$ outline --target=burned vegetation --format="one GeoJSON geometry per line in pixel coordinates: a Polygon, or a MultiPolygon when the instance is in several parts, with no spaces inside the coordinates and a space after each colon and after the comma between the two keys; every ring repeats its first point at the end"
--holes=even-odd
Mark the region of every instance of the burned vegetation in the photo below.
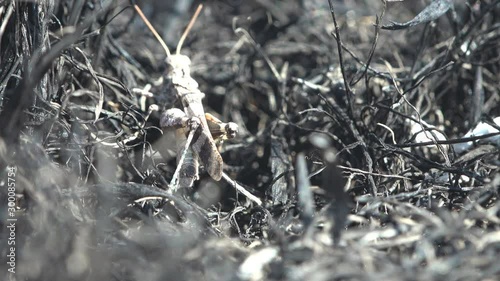
{"type": "Polygon", "coordinates": [[[500,186],[500,4],[499,0],[471,1],[434,0],[422,1],[261,1],[206,1],[191,29],[186,27],[200,3],[196,1],[6,1],[0,2],[0,245],[2,280],[497,280],[500,276],[500,207],[498,195],[500,186]],[[139,7],[169,49],[169,56],[134,7],[139,7]]]}

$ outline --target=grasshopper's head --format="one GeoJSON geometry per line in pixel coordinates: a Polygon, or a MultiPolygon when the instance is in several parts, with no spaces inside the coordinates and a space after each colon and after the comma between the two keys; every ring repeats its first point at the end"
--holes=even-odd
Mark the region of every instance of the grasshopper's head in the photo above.
{"type": "Polygon", "coordinates": [[[179,54],[174,54],[172,55],[171,55],[166,58],[166,62],[168,65],[168,72],[173,76],[184,77],[186,73],[188,76],[190,72],[190,68],[191,60],[187,56],[179,54]]]}

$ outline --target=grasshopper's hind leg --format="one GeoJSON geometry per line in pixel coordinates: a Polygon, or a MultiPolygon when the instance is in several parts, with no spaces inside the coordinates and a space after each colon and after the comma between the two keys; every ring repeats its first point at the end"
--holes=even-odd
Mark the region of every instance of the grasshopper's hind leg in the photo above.
{"type": "Polygon", "coordinates": [[[163,129],[173,128],[176,130],[177,162],[177,167],[171,180],[169,192],[175,192],[180,187],[191,187],[195,181],[199,178],[198,172],[199,166],[198,160],[190,148],[190,147],[194,134],[200,125],[200,120],[195,117],[189,119],[182,110],[175,108],[164,111],[161,117],[160,124],[163,129]]]}

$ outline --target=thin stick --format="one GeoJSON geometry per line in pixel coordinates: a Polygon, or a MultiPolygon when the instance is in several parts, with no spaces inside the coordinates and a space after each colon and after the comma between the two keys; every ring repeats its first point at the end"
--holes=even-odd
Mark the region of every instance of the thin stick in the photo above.
{"type": "Polygon", "coordinates": [[[176,53],[177,55],[180,54],[180,51],[184,42],[184,41],[195,22],[197,18],[200,13],[203,6],[204,5],[200,4],[195,12],[195,13],[189,23],[181,37],[177,46],[176,53]]]}
{"type": "Polygon", "coordinates": [[[275,77],[276,77],[277,81],[281,83],[283,81],[282,76],[281,76],[272,62],[265,52],[263,51],[261,47],[253,38],[248,32],[248,31],[240,27],[234,30],[235,33],[242,33],[246,38],[250,44],[252,44],[255,49],[265,60],[272,72],[275,77]]]}
{"type": "Polygon", "coordinates": [[[193,125],[190,129],[189,135],[188,135],[184,149],[180,159],[179,160],[178,164],[171,181],[170,183],[171,189],[168,190],[169,193],[172,193],[176,191],[178,186],[178,176],[179,174],[185,158],[194,135],[199,125],[193,124],[193,125]]]}
{"type": "Polygon", "coordinates": [[[164,49],[167,55],[168,58],[171,54],[165,42],[164,41],[152,25],[149,21],[145,16],[142,11],[138,6],[139,5],[134,5],[134,7],[135,9],[146,25],[150,30],[159,42],[164,49]]]}
{"type": "Polygon", "coordinates": [[[335,29],[335,33],[332,32],[332,35],[335,34],[335,39],[336,39],[340,66],[345,88],[347,101],[348,101],[348,114],[351,118],[352,116],[352,106],[351,97],[352,91],[349,85],[346,75],[343,56],[342,51],[342,43],[340,35],[340,30],[337,23],[334,10],[333,4],[331,0],[328,0],[329,6],[335,29]]]}
{"type": "Polygon", "coordinates": [[[252,194],[248,191],[242,186],[237,183],[236,181],[231,179],[228,175],[223,172],[222,175],[222,177],[238,191],[244,195],[250,200],[254,202],[258,205],[262,205],[262,201],[259,198],[252,194]]]}

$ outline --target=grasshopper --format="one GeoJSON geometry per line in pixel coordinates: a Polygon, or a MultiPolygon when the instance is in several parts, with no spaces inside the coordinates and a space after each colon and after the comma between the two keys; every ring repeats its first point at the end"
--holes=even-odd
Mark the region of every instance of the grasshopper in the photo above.
{"type": "Polygon", "coordinates": [[[226,139],[233,138],[237,134],[238,126],[234,122],[225,123],[204,111],[202,100],[205,95],[198,88],[198,83],[191,77],[190,70],[191,60],[186,56],[179,53],[186,37],[193,25],[203,6],[199,6],[180,39],[175,54],[171,54],[164,41],[144,15],[138,6],[134,4],[134,8],[165,50],[167,56],[166,61],[168,68],[166,77],[168,82],[168,92],[176,95],[182,104],[183,110],[176,108],[166,110],[161,114],[160,125],[163,129],[174,128],[176,136],[177,150],[177,168],[170,184],[172,193],[179,187],[191,187],[196,179],[198,181],[199,159],[211,177],[218,182],[221,178],[223,173],[223,160],[216,145],[226,139]]]}

